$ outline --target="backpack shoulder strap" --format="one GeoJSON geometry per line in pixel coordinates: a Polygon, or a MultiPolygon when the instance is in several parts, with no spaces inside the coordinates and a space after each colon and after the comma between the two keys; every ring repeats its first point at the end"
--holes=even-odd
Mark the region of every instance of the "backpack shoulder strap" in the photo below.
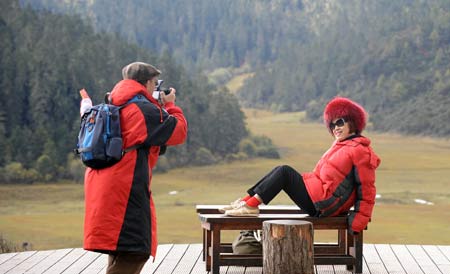
{"type": "Polygon", "coordinates": [[[146,97],[141,94],[138,94],[136,95],[127,102],[124,104],[119,107],[122,108],[132,103],[143,102],[150,102],[146,97]]]}

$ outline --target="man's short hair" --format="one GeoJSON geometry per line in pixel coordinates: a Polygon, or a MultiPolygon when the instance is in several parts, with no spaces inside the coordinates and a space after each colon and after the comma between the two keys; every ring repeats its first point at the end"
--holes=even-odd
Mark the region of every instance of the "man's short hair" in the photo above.
{"type": "Polygon", "coordinates": [[[134,62],[130,64],[129,64],[122,69],[122,75],[123,79],[131,79],[136,81],[140,83],[145,86],[148,80],[150,80],[155,77],[160,75],[161,73],[160,71],[153,66],[149,64],[142,62],[134,62]]]}

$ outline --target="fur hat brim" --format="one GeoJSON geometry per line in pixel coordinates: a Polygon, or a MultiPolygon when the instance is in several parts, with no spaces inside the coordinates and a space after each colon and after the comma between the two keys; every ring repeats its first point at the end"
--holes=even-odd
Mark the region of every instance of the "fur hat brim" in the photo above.
{"type": "Polygon", "coordinates": [[[323,115],[325,124],[327,128],[331,133],[329,126],[332,121],[338,118],[344,118],[344,120],[352,122],[355,128],[355,133],[360,134],[364,129],[366,125],[367,119],[367,114],[363,107],[357,103],[347,98],[343,97],[335,97],[325,107],[323,115]]]}

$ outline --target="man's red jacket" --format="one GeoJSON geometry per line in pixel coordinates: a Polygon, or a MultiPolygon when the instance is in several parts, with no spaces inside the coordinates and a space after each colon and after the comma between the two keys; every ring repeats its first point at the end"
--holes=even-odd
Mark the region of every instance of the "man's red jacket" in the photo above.
{"type": "Polygon", "coordinates": [[[86,250],[97,251],[106,253],[117,252],[133,252],[155,256],[157,246],[156,227],[156,217],[151,192],[151,186],[152,170],[156,164],[162,145],[176,145],[184,142],[187,135],[187,123],[182,110],[173,103],[167,103],[163,110],[142,84],[132,80],[122,80],[113,89],[111,93],[111,100],[114,105],[123,105],[137,95],[145,96],[150,102],[141,101],[127,105],[121,111],[120,121],[124,148],[143,143],[145,148],[130,151],[126,153],[119,163],[107,168],[98,170],[87,168],[85,175],[85,205],[84,246],[86,250]]]}

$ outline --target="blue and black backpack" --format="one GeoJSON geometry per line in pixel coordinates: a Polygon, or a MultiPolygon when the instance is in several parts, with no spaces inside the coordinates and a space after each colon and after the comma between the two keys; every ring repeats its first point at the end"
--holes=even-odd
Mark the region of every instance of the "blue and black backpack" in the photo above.
{"type": "Polygon", "coordinates": [[[131,103],[142,101],[149,102],[143,95],[137,95],[124,105],[118,106],[106,103],[99,104],[94,106],[82,116],[81,121],[80,130],[78,136],[77,148],[73,151],[80,156],[82,161],[85,166],[96,169],[100,169],[109,167],[120,161],[124,154],[132,150],[140,148],[142,144],[135,145],[128,148],[122,149],[123,144],[120,123],[120,110],[124,107],[131,103]]]}

